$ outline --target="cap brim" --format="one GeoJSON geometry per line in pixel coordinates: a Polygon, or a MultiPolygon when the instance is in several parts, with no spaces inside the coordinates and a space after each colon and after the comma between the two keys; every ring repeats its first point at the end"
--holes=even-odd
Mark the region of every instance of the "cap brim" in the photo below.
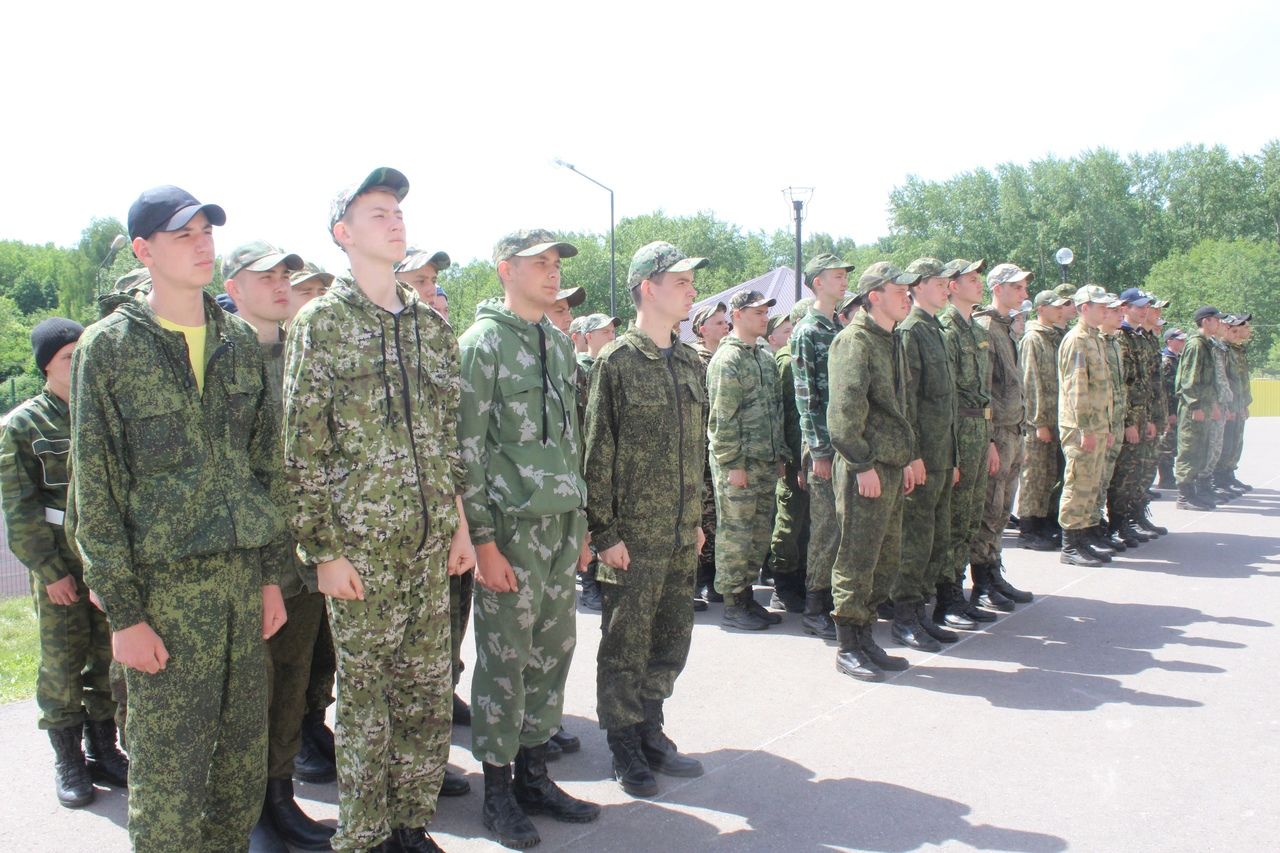
{"type": "Polygon", "coordinates": [[[181,209],[171,216],[169,220],[154,230],[165,232],[175,231],[184,227],[200,212],[204,212],[210,224],[216,226],[221,226],[225,224],[226,218],[225,211],[219,206],[215,204],[195,204],[181,209]]]}
{"type": "Polygon", "coordinates": [[[451,266],[451,260],[445,252],[441,251],[430,253],[417,251],[405,258],[396,268],[396,272],[411,272],[430,264],[440,271],[447,269],[451,266]]]}
{"type": "Polygon", "coordinates": [[[520,251],[513,253],[512,256],[526,257],[530,257],[538,255],[553,248],[557,250],[561,258],[570,258],[575,256],[579,253],[577,247],[572,244],[565,242],[547,242],[540,243],[520,251]]]}
{"type": "Polygon", "coordinates": [[[237,273],[247,270],[257,272],[264,272],[273,269],[279,264],[284,263],[289,271],[294,272],[301,270],[303,266],[303,260],[299,255],[290,253],[273,253],[241,267],[237,273]]]}
{"type": "Polygon", "coordinates": [[[376,186],[385,186],[391,188],[394,192],[398,201],[403,201],[409,190],[409,183],[406,176],[398,170],[388,167],[379,167],[370,172],[351,195],[351,200],[376,186]]]}
{"type": "Polygon", "coordinates": [[[682,272],[700,269],[707,267],[710,263],[709,259],[701,257],[687,257],[666,268],[664,272],[682,272]]]}
{"type": "Polygon", "coordinates": [[[925,276],[919,273],[907,273],[905,272],[892,279],[892,283],[903,285],[913,286],[924,280],[925,276]]]}
{"type": "Polygon", "coordinates": [[[776,299],[768,299],[766,300],[761,300],[741,306],[734,310],[740,310],[749,308],[772,307],[776,304],[776,299]]]}
{"type": "Polygon", "coordinates": [[[558,291],[557,296],[557,300],[565,300],[570,308],[580,305],[585,301],[586,295],[585,290],[579,286],[558,291]]]}
{"type": "Polygon", "coordinates": [[[299,276],[293,276],[290,281],[291,287],[300,285],[313,279],[321,279],[326,287],[330,286],[334,280],[335,276],[333,274],[325,272],[314,272],[299,276]]]}
{"type": "Polygon", "coordinates": [[[1020,270],[1018,274],[1016,275],[994,283],[995,284],[1005,284],[1023,282],[1030,282],[1034,280],[1034,272],[1026,270],[1020,270]]]}

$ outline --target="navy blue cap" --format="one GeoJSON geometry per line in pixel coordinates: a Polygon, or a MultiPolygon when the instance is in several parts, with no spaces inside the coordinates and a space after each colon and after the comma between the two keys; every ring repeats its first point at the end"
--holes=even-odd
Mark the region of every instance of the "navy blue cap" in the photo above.
{"type": "Polygon", "coordinates": [[[1132,287],[1123,291],[1120,295],[1120,300],[1125,303],[1137,307],[1144,307],[1151,304],[1151,298],[1137,287],[1132,287]]]}
{"type": "Polygon", "coordinates": [[[222,208],[214,204],[202,204],[188,192],[176,186],[166,185],[144,191],[131,205],[128,215],[128,229],[130,238],[148,238],[157,231],[173,231],[184,227],[197,213],[204,212],[211,225],[220,226],[225,225],[226,217],[222,208]]]}
{"type": "Polygon", "coordinates": [[[238,309],[234,301],[230,295],[224,292],[216,295],[214,300],[227,312],[233,314],[238,314],[238,309]]]}

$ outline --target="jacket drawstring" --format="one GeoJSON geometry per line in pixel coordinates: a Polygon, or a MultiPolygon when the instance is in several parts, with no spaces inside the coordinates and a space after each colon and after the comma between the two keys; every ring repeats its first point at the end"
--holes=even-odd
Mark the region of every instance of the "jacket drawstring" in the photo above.
{"type": "Polygon", "coordinates": [[[420,332],[418,316],[416,309],[411,309],[413,316],[415,343],[417,355],[416,362],[416,370],[417,392],[419,397],[421,397],[422,391],[422,352],[420,332]]]}
{"type": "Polygon", "coordinates": [[[539,345],[539,356],[542,385],[542,442],[545,446],[548,441],[547,395],[549,384],[546,356],[546,339],[545,332],[539,322],[535,327],[538,333],[539,345]]]}
{"type": "Polygon", "coordinates": [[[391,409],[392,405],[390,385],[387,375],[387,355],[385,321],[379,312],[378,317],[380,328],[381,362],[380,371],[384,389],[385,411],[386,422],[389,426],[391,420],[391,409]]]}

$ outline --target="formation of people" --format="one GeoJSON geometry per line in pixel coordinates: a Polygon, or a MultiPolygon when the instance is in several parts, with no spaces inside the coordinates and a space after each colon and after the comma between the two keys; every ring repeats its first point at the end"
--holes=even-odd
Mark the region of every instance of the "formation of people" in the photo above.
{"type": "Polygon", "coordinates": [[[0,442],[0,475],[11,550],[30,568],[43,648],[36,701],[55,753],[56,797],[69,808],[91,802],[94,782],[129,788],[129,832],[134,849],[429,851],[438,796],[468,795],[468,780],[447,768],[452,726],[470,725],[472,754],[483,766],[482,823],[503,846],[523,850],[541,841],[531,816],[587,824],[601,809],[568,794],[548,776],[548,761],[582,747],[560,719],[576,638],[575,604],[601,611],[596,710],[620,787],[639,798],[659,792],[658,776],[699,777],[704,768],[669,738],[664,707],[688,658],[696,611],[718,603],[725,630],[761,632],[795,612],[805,633],[835,643],[838,672],[870,682],[909,664],[878,645],[871,628],[883,617],[896,644],[932,652],[1033,598],[1007,579],[1002,538],[1017,500],[1017,543],[1089,567],[1168,532],[1152,522],[1147,504],[1176,477],[1179,508],[1206,510],[1249,489],[1235,477],[1248,411],[1248,317],[1199,308],[1193,334],[1162,328],[1165,302],[1141,291],[1064,284],[1027,297],[1033,274],[1010,263],[919,258],[904,269],[879,261],[860,273],[832,253],[811,258],[803,273],[813,297],[771,317],[774,301],[749,289],[693,312],[697,271],[711,263],[660,240],[639,249],[626,274],[637,317],[627,328],[603,313],[574,318],[585,292],[561,288],[560,269],[578,250],[546,230],[517,231],[498,240],[493,258],[504,295],[480,304],[470,325],[455,337],[439,276],[450,256],[408,248],[400,205],[410,187],[402,172],[382,166],[334,198],[328,234],[347,256],[351,274],[337,277],[264,241],[238,246],[223,259],[226,294],[208,295],[223,210],[171,185],[142,192],[129,210],[128,233],[142,268],[118,281],[91,327],[53,317],[31,333],[45,391],[8,414],[0,442]],[[339,783],[338,830],[308,817],[294,799],[293,780],[339,783]],[[457,695],[463,638],[472,620],[476,654],[469,705],[457,695]],[[758,579],[774,587],[768,607],[756,600],[758,579]],[[336,735],[324,724],[337,687],[336,735]],[[685,320],[698,338],[692,347],[678,339],[685,320]]]}

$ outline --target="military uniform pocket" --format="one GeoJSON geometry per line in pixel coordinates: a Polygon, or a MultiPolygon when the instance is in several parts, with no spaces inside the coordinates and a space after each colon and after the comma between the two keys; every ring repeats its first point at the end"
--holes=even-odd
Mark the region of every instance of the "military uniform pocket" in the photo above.
{"type": "MultiPolygon", "coordinates": [[[[542,408],[546,403],[542,386],[542,378],[535,364],[525,373],[505,377],[498,380],[501,408],[495,412],[498,424],[501,443],[521,444],[541,439],[542,408]]],[[[557,416],[554,426],[558,435],[560,426],[557,416]]]]}
{"type": "Polygon", "coordinates": [[[197,464],[197,443],[192,441],[188,426],[189,414],[181,397],[176,394],[161,394],[141,400],[121,400],[119,406],[124,424],[125,442],[131,470],[136,474],[142,475],[191,467],[197,464]]]}
{"type": "Polygon", "coordinates": [[[261,376],[258,372],[250,370],[238,370],[227,385],[228,427],[228,438],[230,446],[243,449],[247,447],[256,423],[258,408],[262,401],[263,384],[261,376]]]}
{"type": "Polygon", "coordinates": [[[43,478],[45,486],[68,486],[67,461],[69,457],[70,439],[52,439],[39,438],[32,442],[32,450],[42,465],[43,478]]]}

